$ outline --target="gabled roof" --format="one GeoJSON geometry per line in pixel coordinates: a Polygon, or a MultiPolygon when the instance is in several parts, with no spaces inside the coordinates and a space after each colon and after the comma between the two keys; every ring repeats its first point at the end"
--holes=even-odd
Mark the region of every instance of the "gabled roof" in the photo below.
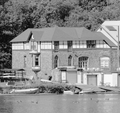
{"type": "Polygon", "coordinates": [[[42,37],[44,32],[42,31],[36,31],[32,30],[32,33],[34,37],[35,41],[40,41],[42,37]]]}
{"type": "Polygon", "coordinates": [[[100,37],[95,33],[97,32],[92,32],[89,30],[85,28],[79,29],[80,28],[76,28],[77,35],[78,35],[80,40],[102,40],[102,37],[100,37]]]}
{"type": "Polygon", "coordinates": [[[64,41],[71,40],[78,39],[77,36],[68,35],[70,34],[68,33],[64,30],[62,28],[56,27],[55,31],[54,32],[52,37],[52,41],[64,41]]]}
{"type": "Polygon", "coordinates": [[[100,38],[101,36],[101,40],[105,40],[109,45],[110,46],[111,46],[115,47],[116,45],[108,38],[100,32],[96,32],[96,33],[100,38]]]}
{"type": "MultiPolygon", "coordinates": [[[[117,47],[118,43],[117,45],[118,41],[118,40],[120,25],[120,21],[118,20],[106,20],[108,21],[104,21],[97,30],[97,31],[103,33],[108,39],[109,37],[109,41],[110,39],[117,47]]],[[[120,41],[120,36],[119,39],[120,41]]]]}
{"type": "Polygon", "coordinates": [[[116,25],[120,25],[120,21],[118,20],[106,20],[108,21],[104,21],[102,25],[114,25],[112,26],[116,25]]]}
{"type": "Polygon", "coordinates": [[[29,38],[31,34],[31,30],[29,29],[26,30],[19,35],[10,42],[24,42],[28,41],[28,37],[29,38]]]}
{"type": "Polygon", "coordinates": [[[55,27],[46,28],[38,29],[28,29],[12,40],[11,42],[25,42],[29,41],[31,35],[33,35],[34,39],[34,40],[39,41],[62,41],[77,40],[104,40],[111,46],[115,46],[115,44],[109,39],[104,35],[101,33],[96,32],[92,32],[89,30],[83,27],[59,27],[55,26],[55,27]]]}

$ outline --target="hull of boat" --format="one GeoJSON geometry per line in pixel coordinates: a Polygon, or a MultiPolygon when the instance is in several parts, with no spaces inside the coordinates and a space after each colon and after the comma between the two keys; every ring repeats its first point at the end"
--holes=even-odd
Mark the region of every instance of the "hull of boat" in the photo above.
{"type": "Polygon", "coordinates": [[[71,91],[64,91],[63,94],[68,94],[72,95],[75,94],[71,91]]]}
{"type": "Polygon", "coordinates": [[[38,88],[31,88],[29,89],[14,89],[9,93],[14,94],[35,94],[38,90],[38,88]]]}
{"type": "Polygon", "coordinates": [[[83,91],[79,92],[79,94],[87,94],[94,93],[94,91],[83,91]]]}

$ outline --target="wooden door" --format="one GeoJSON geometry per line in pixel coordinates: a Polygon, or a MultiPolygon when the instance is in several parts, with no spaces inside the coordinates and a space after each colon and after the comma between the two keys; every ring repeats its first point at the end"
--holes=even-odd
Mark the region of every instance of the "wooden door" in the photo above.
{"type": "Polygon", "coordinates": [[[62,77],[60,78],[62,78],[62,82],[66,82],[66,71],[62,71],[61,73],[62,77]]]}
{"type": "Polygon", "coordinates": [[[97,75],[87,75],[87,83],[88,85],[92,85],[96,86],[97,84],[97,75]]]}
{"type": "Polygon", "coordinates": [[[77,72],[75,71],[71,71],[67,72],[67,79],[68,83],[74,83],[72,84],[77,83],[77,72]]]}

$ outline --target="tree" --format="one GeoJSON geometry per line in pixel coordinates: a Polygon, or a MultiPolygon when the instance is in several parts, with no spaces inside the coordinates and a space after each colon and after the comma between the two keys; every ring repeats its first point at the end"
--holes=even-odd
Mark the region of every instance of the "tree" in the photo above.
{"type": "Polygon", "coordinates": [[[11,49],[11,45],[10,40],[11,40],[19,34],[28,28],[37,28],[50,27],[55,25],[62,26],[67,26],[72,27],[70,26],[79,27],[85,27],[91,31],[95,31],[104,21],[108,19],[111,20],[120,20],[120,0],[116,0],[116,2],[114,3],[110,1],[112,0],[3,0],[3,1],[0,6],[0,57],[0,64],[1,64],[0,68],[10,68],[11,66],[11,55],[12,57],[11,49]]]}

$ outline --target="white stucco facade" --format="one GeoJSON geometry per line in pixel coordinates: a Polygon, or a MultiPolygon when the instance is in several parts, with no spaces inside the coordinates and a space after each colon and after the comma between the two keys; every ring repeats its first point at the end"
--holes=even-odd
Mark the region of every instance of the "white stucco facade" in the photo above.
{"type": "Polygon", "coordinates": [[[97,31],[102,33],[108,38],[115,44],[118,45],[118,39],[119,41],[120,39],[120,21],[107,21],[103,22],[99,29],[97,31]],[[119,36],[119,39],[118,38],[119,36]]]}
{"type": "Polygon", "coordinates": [[[96,81],[97,79],[96,83],[98,83],[95,85],[100,86],[102,82],[102,73],[84,73],[83,76],[83,84],[87,85],[88,83],[88,76],[95,75],[97,76],[96,81]]]}
{"type": "Polygon", "coordinates": [[[111,74],[104,74],[104,79],[103,77],[104,81],[104,85],[107,86],[117,86],[118,80],[117,82],[117,78],[118,74],[117,73],[113,73],[111,74]]]}

